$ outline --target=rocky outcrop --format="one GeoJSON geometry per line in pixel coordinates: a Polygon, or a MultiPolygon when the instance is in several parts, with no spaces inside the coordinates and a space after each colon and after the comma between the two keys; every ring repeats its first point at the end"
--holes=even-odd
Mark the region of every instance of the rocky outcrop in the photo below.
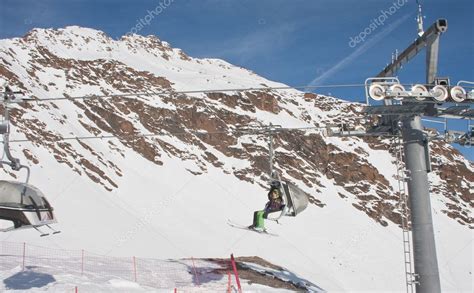
{"type": "MultiPolygon", "coordinates": [[[[390,222],[400,225],[401,219],[397,190],[392,177],[376,167],[369,154],[374,151],[385,151],[388,165],[393,166],[395,158],[389,151],[389,142],[373,138],[361,139],[345,138],[338,144],[323,136],[320,128],[352,119],[362,107],[358,104],[346,102],[330,97],[293,91],[253,90],[242,92],[217,92],[202,94],[182,94],[175,89],[176,80],[149,71],[136,69],[122,60],[104,58],[104,54],[112,53],[124,46],[131,57],[144,51],[175,68],[184,61],[199,67],[214,61],[194,59],[154,37],[124,37],[119,44],[101,33],[95,38],[80,36],[76,43],[68,41],[62,33],[48,30],[44,34],[51,43],[50,47],[38,38],[39,30],[0,48],[0,77],[37,99],[50,98],[49,93],[59,92],[69,99],[76,92],[87,92],[90,98],[64,100],[60,103],[35,101],[13,106],[11,123],[35,148],[40,147],[48,150],[58,163],[66,165],[79,174],[84,174],[95,184],[101,184],[108,192],[121,187],[115,178],[123,176],[122,167],[107,159],[108,155],[97,151],[84,140],[65,139],[67,134],[56,131],[53,125],[70,126],[73,120],[77,128],[91,136],[102,137],[110,153],[125,157],[125,149],[130,149],[160,168],[166,168],[164,156],[172,157],[193,163],[195,167],[187,170],[192,174],[199,175],[208,172],[209,168],[218,168],[244,181],[266,187],[269,167],[266,133],[249,131],[268,124],[269,120],[298,122],[319,129],[312,131],[282,129],[273,136],[275,152],[275,168],[284,179],[297,184],[308,193],[311,204],[324,209],[325,203],[320,196],[329,182],[340,189],[336,196],[348,201],[356,208],[384,226],[390,222]],[[55,43],[75,50],[79,44],[89,45],[94,42],[98,48],[97,58],[79,58],[59,56],[54,50],[55,43]],[[28,61],[24,62],[15,51],[28,47],[28,61]],[[245,167],[237,167],[229,164],[230,159],[246,162],[245,167]],[[132,97],[124,94],[145,92],[151,94],[132,97]],[[106,98],[94,98],[93,95],[105,95],[116,94],[106,98]],[[42,119],[46,117],[53,122],[47,124],[42,119]],[[22,74],[18,68],[25,68],[22,74]]],[[[433,165],[432,195],[444,199],[444,214],[463,225],[474,226],[474,220],[470,212],[474,206],[473,189],[474,175],[473,166],[445,142],[432,142],[433,165]]],[[[32,149],[27,148],[22,150],[25,158],[32,164],[42,164],[32,149]]],[[[231,69],[220,61],[215,61],[214,67],[221,70],[231,69]]]]}

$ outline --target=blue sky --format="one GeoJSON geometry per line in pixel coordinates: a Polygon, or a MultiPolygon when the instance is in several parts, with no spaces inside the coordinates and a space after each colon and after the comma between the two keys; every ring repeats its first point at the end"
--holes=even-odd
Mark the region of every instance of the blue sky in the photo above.
{"type": "MultiPolygon", "coordinates": [[[[75,25],[100,29],[116,39],[132,30],[140,20],[161,4],[164,9],[139,31],[143,35],[153,34],[195,57],[217,57],[250,69],[267,78],[291,85],[362,83],[368,77],[375,76],[390,60],[392,52],[396,49],[402,50],[416,38],[416,0],[190,0],[0,0],[0,39],[21,36],[34,27],[53,28],[75,25]],[[372,29],[363,43],[351,46],[350,40],[372,25],[372,29]],[[373,22],[384,14],[386,18],[374,28],[373,22]],[[382,13],[391,9],[392,15],[382,13]]],[[[449,76],[454,83],[460,80],[474,80],[474,0],[424,0],[425,29],[438,18],[448,18],[449,28],[441,40],[439,76],[449,76]]],[[[424,53],[420,55],[398,73],[403,83],[425,82],[424,53]]],[[[359,101],[364,99],[363,88],[327,89],[316,91],[325,94],[332,94],[348,100],[359,101]]],[[[467,123],[452,122],[450,128],[465,131],[467,123]]],[[[474,161],[473,149],[459,148],[467,157],[474,161]]]]}

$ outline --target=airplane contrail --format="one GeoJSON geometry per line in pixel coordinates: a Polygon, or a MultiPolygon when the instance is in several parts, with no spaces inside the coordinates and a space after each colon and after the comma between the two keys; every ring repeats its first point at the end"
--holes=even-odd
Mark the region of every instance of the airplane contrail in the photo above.
{"type": "Polygon", "coordinates": [[[307,86],[314,86],[318,85],[323,81],[333,75],[341,69],[354,61],[358,57],[363,54],[382,39],[385,37],[402,24],[412,14],[407,14],[394,22],[368,40],[364,43],[358,48],[331,68],[323,73],[322,75],[318,76],[311,81],[307,86]]]}

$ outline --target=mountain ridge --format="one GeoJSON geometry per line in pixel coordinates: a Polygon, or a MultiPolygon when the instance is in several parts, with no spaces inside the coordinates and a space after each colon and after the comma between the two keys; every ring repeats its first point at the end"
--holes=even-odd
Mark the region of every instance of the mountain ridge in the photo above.
{"type": "MultiPolygon", "coordinates": [[[[12,106],[13,139],[27,139],[31,145],[19,147],[12,144],[14,154],[39,170],[50,170],[59,164],[81,178],[82,182],[99,193],[120,194],[124,199],[129,185],[140,188],[131,178],[133,173],[145,175],[139,166],[131,170],[132,160],[149,163],[142,169],[164,175],[168,172],[185,178],[217,176],[232,176],[227,181],[250,186],[240,189],[263,193],[268,181],[268,154],[266,136],[261,134],[234,135],[240,127],[252,125],[259,127],[271,124],[289,128],[315,127],[314,130],[283,131],[275,135],[275,167],[284,179],[295,183],[310,196],[310,208],[315,213],[324,213],[333,205],[348,205],[356,213],[360,213],[381,227],[397,230],[401,220],[401,213],[398,204],[395,158],[388,140],[325,137],[322,131],[326,126],[347,121],[355,124],[354,117],[362,105],[316,94],[305,93],[295,90],[258,90],[183,94],[179,91],[204,89],[281,87],[285,85],[262,78],[251,72],[218,59],[195,59],[153,36],[145,37],[134,35],[114,40],[102,32],[73,26],[58,30],[36,29],[21,38],[0,41],[0,78],[39,101],[12,106]],[[84,99],[41,102],[41,98],[138,93],[146,91],[151,94],[134,98],[116,96],[105,99],[84,99]],[[66,136],[111,136],[116,138],[99,139],[99,143],[84,139],[61,141],[66,136]]],[[[470,211],[474,206],[473,192],[474,166],[452,147],[441,141],[432,143],[433,171],[430,175],[433,208],[443,223],[467,234],[474,226],[474,220],[470,211]]],[[[262,202],[265,198],[247,195],[252,203],[262,202]]],[[[136,204],[143,208],[149,197],[142,196],[136,204]]],[[[249,215],[253,207],[241,204],[249,215]]],[[[66,220],[66,227],[71,227],[73,218],[66,220]]],[[[7,176],[16,177],[12,172],[3,169],[7,176]]],[[[220,209],[230,208],[223,204],[220,209]]]]}

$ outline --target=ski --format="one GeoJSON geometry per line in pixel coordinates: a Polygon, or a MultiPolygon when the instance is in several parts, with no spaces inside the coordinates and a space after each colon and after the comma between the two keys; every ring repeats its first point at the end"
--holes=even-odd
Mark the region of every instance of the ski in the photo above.
{"type": "Polygon", "coordinates": [[[271,236],[277,236],[279,235],[266,231],[268,230],[263,230],[263,231],[252,228],[248,226],[239,224],[234,222],[230,220],[227,221],[229,222],[227,222],[229,226],[239,229],[250,231],[271,236]]]}

